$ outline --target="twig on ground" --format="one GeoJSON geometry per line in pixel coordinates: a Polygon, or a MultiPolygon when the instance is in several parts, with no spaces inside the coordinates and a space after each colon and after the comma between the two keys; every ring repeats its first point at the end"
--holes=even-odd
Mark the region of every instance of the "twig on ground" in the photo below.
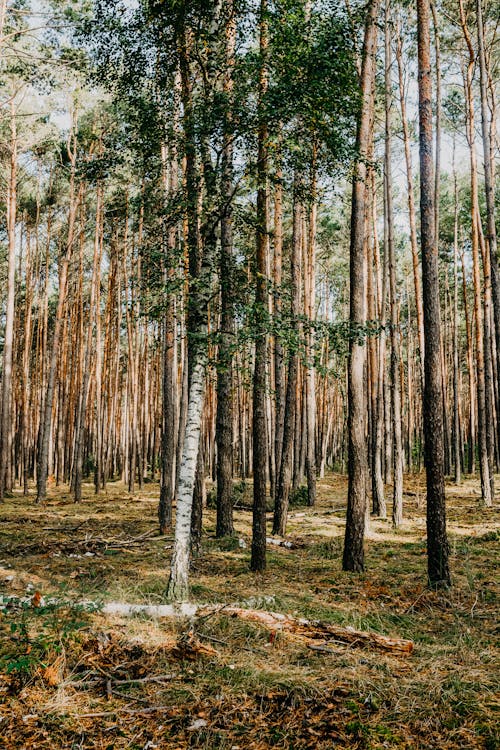
{"type": "Polygon", "coordinates": [[[170,711],[172,706],[165,705],[161,706],[157,706],[141,709],[133,709],[128,707],[132,704],[128,704],[125,706],[116,708],[115,710],[82,714],[76,714],[74,718],[101,718],[114,716],[118,713],[125,713],[130,715],[139,714],[149,714],[161,711],[170,711]]]}
{"type": "Polygon", "coordinates": [[[149,700],[138,696],[133,696],[127,693],[123,693],[117,690],[111,689],[110,694],[116,696],[144,704],[149,705],[149,700]]]}

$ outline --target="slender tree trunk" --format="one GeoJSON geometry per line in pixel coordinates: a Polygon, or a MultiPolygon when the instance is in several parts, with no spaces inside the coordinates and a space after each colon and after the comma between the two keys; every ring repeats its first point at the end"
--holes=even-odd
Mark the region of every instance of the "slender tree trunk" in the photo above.
{"type": "MultiPolygon", "coordinates": [[[[283,444],[281,456],[281,462],[274,509],[273,533],[283,536],[286,532],[289,498],[292,481],[292,471],[294,452],[294,437],[300,431],[296,429],[298,373],[299,363],[298,353],[296,349],[297,341],[292,341],[292,349],[289,354],[283,437],[283,444]]],[[[298,338],[298,318],[300,302],[300,275],[302,244],[302,231],[303,209],[301,198],[302,182],[296,173],[295,178],[293,205],[293,225],[292,244],[290,260],[291,276],[290,330],[294,334],[294,338],[298,338]]]]}
{"type": "Polygon", "coordinates": [[[453,279],[454,283],[453,288],[453,370],[454,395],[453,410],[454,417],[453,421],[454,429],[453,433],[454,445],[454,469],[455,483],[458,485],[461,481],[461,456],[460,433],[459,402],[460,402],[459,383],[459,335],[458,300],[458,215],[459,211],[457,177],[455,169],[455,140],[453,143],[453,166],[454,188],[454,242],[453,279]]]}
{"type": "Polygon", "coordinates": [[[221,330],[219,338],[219,351],[217,377],[217,405],[216,428],[217,456],[217,509],[216,536],[221,537],[233,534],[232,485],[233,463],[233,386],[232,363],[234,330],[233,231],[232,205],[233,181],[233,134],[231,104],[233,87],[232,72],[234,65],[234,55],[236,28],[233,0],[228,0],[227,5],[228,19],[226,31],[226,71],[224,83],[224,91],[228,99],[228,111],[226,115],[222,163],[225,210],[221,220],[220,280],[221,290],[221,330]]]}
{"type": "Polygon", "coordinates": [[[96,226],[94,240],[93,266],[87,335],[83,365],[83,377],[75,427],[75,441],[72,484],[75,502],[80,502],[82,498],[82,472],[86,409],[89,393],[92,368],[91,367],[94,333],[94,317],[99,314],[97,307],[97,288],[100,283],[99,265],[100,261],[100,237],[102,193],[102,185],[98,184],[96,194],[96,226]]]}
{"type": "MultiPolygon", "coordinates": [[[[198,161],[191,84],[187,29],[183,17],[178,37],[183,113],[185,164],[185,201],[186,205],[187,239],[190,285],[189,290],[187,328],[189,352],[189,393],[187,403],[187,413],[177,490],[175,540],[167,596],[168,600],[181,601],[187,598],[189,593],[188,582],[192,509],[199,449],[206,382],[205,373],[207,361],[208,306],[212,291],[213,266],[215,258],[215,237],[212,231],[200,237],[200,225],[201,191],[198,178],[198,161]]],[[[212,173],[209,161],[203,161],[203,173],[207,188],[207,194],[210,194],[212,173]]]]}
{"type": "Polygon", "coordinates": [[[465,254],[462,249],[461,253],[462,285],[464,312],[467,342],[467,364],[469,384],[469,425],[468,448],[468,464],[467,469],[469,474],[475,474],[475,457],[476,435],[476,411],[474,379],[473,348],[471,326],[467,293],[467,284],[465,254]]]}
{"type": "Polygon", "coordinates": [[[403,453],[401,423],[401,398],[399,376],[400,354],[400,331],[399,327],[396,276],[396,260],[394,244],[392,185],[391,154],[391,124],[392,94],[391,71],[391,46],[389,0],[386,0],[385,11],[385,179],[387,243],[386,247],[388,255],[391,322],[391,399],[392,427],[394,439],[393,448],[393,504],[392,519],[394,527],[398,527],[402,524],[403,510],[403,453]]]}
{"type": "Polygon", "coordinates": [[[396,55],[398,66],[398,74],[401,112],[407,180],[407,187],[408,209],[410,228],[410,243],[411,247],[417,323],[420,359],[421,385],[423,391],[424,385],[424,342],[423,309],[418,252],[417,231],[412,162],[411,156],[410,137],[406,109],[401,37],[398,30],[396,49],[396,55]]]}
{"type": "Polygon", "coordinates": [[[365,427],[366,405],[364,374],[366,354],[366,344],[363,333],[360,338],[356,329],[366,323],[365,298],[365,247],[364,238],[367,165],[365,159],[369,145],[373,103],[373,81],[375,74],[375,61],[377,42],[377,19],[379,0],[370,0],[367,11],[361,77],[362,105],[356,140],[359,157],[353,178],[352,193],[350,253],[350,322],[352,329],[349,351],[348,372],[348,390],[349,480],[347,513],[343,557],[343,570],[360,572],[364,570],[364,537],[367,501],[367,457],[365,427]]]}
{"type": "Polygon", "coordinates": [[[255,276],[256,335],[253,386],[253,508],[251,570],[262,571],[266,566],[266,499],[267,493],[266,482],[267,474],[266,470],[268,454],[266,416],[266,370],[267,340],[265,319],[268,307],[267,291],[268,217],[268,135],[264,105],[264,99],[268,88],[267,60],[268,37],[267,0],[260,0],[260,42],[259,113],[257,173],[258,184],[257,197],[257,216],[255,276]]]}
{"type": "Polygon", "coordinates": [[[206,504],[205,465],[203,445],[200,443],[198,451],[198,455],[193,493],[193,500],[191,516],[191,526],[190,535],[191,553],[192,557],[199,557],[201,550],[203,511],[206,504]]]}
{"type": "Polygon", "coordinates": [[[317,220],[316,169],[316,145],[314,142],[311,166],[311,190],[307,244],[304,242],[304,280],[305,312],[307,317],[306,346],[307,369],[305,376],[305,398],[307,429],[306,456],[306,470],[308,493],[308,506],[314,506],[316,502],[316,398],[315,341],[314,327],[316,298],[315,270],[316,262],[316,224],[317,220]]]}
{"type": "MultiPolygon", "coordinates": [[[[16,226],[17,200],[17,139],[16,116],[14,97],[12,97],[10,112],[10,128],[11,132],[8,186],[7,191],[7,229],[8,251],[7,286],[7,300],[3,352],[2,375],[2,389],[0,409],[0,502],[4,499],[5,490],[11,490],[12,419],[13,362],[14,344],[16,240],[15,232],[16,226]]],[[[3,25],[3,8],[1,20],[3,25]]]]}
{"type": "MultiPolygon", "coordinates": [[[[500,378],[500,278],[498,264],[495,213],[494,174],[494,160],[492,156],[492,149],[494,122],[493,111],[491,115],[491,124],[488,112],[488,69],[485,48],[482,0],[476,0],[476,9],[480,82],[481,118],[483,149],[484,181],[486,204],[487,230],[486,234],[491,270],[491,283],[497,358],[496,362],[497,378],[500,378]]],[[[497,442],[500,442],[500,382],[497,382],[496,390],[498,395],[496,407],[497,411],[497,442]]]]}
{"type": "MultiPolygon", "coordinates": [[[[175,252],[177,241],[177,225],[166,227],[165,267],[164,271],[167,287],[166,311],[163,330],[162,385],[161,450],[160,494],[158,510],[159,530],[161,535],[165,535],[172,525],[172,508],[175,489],[176,438],[176,411],[177,377],[175,291],[168,288],[168,282],[172,283],[176,276],[176,266],[175,252]]],[[[177,154],[174,149],[169,153],[166,146],[162,146],[162,152],[164,193],[166,200],[178,191],[178,169],[177,154]]],[[[175,93],[179,88],[178,75],[174,84],[175,93]]]]}
{"type": "MultiPolygon", "coordinates": [[[[281,163],[281,154],[280,149],[276,157],[278,164],[275,177],[274,196],[274,204],[273,285],[274,305],[273,310],[276,324],[279,328],[282,312],[281,292],[282,276],[283,224],[283,177],[281,163]]],[[[275,424],[274,447],[276,472],[279,478],[282,454],[285,405],[285,379],[283,346],[279,334],[274,336],[274,377],[275,399],[275,424]]]]}
{"type": "Polygon", "coordinates": [[[66,296],[69,266],[72,255],[75,233],[76,216],[82,187],[76,195],[75,183],[76,163],[76,123],[74,122],[68,145],[68,152],[71,164],[70,189],[70,203],[69,207],[67,240],[65,254],[61,262],[59,277],[59,295],[55,318],[45,394],[41,412],[38,447],[37,470],[37,503],[42,503],[46,500],[49,463],[49,455],[52,411],[63,318],[66,296]]]}
{"type": "Polygon", "coordinates": [[[189,393],[187,419],[177,493],[175,540],[174,550],[171,565],[170,578],[167,591],[167,598],[172,601],[182,601],[187,599],[189,590],[188,581],[191,535],[191,520],[195,479],[200,439],[201,425],[205,386],[205,363],[201,355],[193,368],[189,393]]]}
{"type": "Polygon", "coordinates": [[[489,347],[489,342],[484,342],[484,325],[481,295],[481,280],[479,250],[479,210],[477,176],[477,161],[475,143],[474,101],[473,92],[473,77],[475,61],[475,56],[467,24],[462,0],[459,0],[460,20],[464,37],[469,53],[469,60],[464,83],[465,87],[467,118],[467,133],[470,157],[471,201],[471,242],[473,266],[475,327],[476,349],[476,366],[478,414],[478,435],[482,498],[483,503],[487,506],[492,505],[492,497],[490,469],[490,453],[488,443],[488,433],[487,422],[490,418],[486,411],[486,378],[485,347],[489,347]]]}
{"type": "Polygon", "coordinates": [[[377,216],[375,171],[372,169],[372,208],[373,216],[372,220],[374,241],[374,265],[377,283],[377,317],[379,318],[381,330],[378,340],[376,408],[375,406],[374,424],[372,470],[372,483],[373,513],[384,520],[387,516],[387,512],[382,467],[384,412],[384,396],[386,345],[386,300],[387,276],[385,259],[388,255],[384,254],[383,268],[381,271],[380,254],[377,230],[377,216]]]}
{"type": "Polygon", "coordinates": [[[432,97],[429,18],[429,0],[417,0],[418,68],[420,171],[420,199],[424,322],[425,350],[424,427],[426,470],[427,478],[427,536],[428,576],[430,584],[434,586],[451,584],[448,562],[449,548],[446,531],[446,519],[444,481],[442,388],[440,359],[441,347],[438,266],[438,257],[435,233],[434,194],[432,148],[432,97]]]}

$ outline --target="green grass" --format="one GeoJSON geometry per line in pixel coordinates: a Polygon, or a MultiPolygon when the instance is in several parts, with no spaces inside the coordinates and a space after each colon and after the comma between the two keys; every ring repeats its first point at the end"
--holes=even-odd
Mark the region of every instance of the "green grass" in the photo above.
{"type": "MultiPolygon", "coordinates": [[[[214,537],[214,511],[206,509],[202,553],[191,570],[192,599],[201,602],[235,603],[414,640],[415,652],[407,658],[333,642],[330,653],[310,650],[300,638],[277,632],[271,639],[268,628],[220,613],[200,621],[153,622],[143,617],[109,619],[66,606],[58,612],[32,608],[0,615],[0,691],[8,718],[2,725],[5,747],[71,748],[82,732],[89,747],[142,748],[149,742],[168,750],[183,747],[273,747],[313,750],[339,748],[483,749],[498,748],[497,570],[500,566],[494,511],[483,512],[455,487],[449,503],[453,589],[441,592],[427,591],[423,509],[409,498],[405,505],[405,526],[395,532],[387,522],[372,521],[374,536],[366,544],[366,571],[361,576],[341,572],[342,533],[339,509],[345,498],[345,479],[332,476],[319,485],[319,506],[291,519],[291,538],[301,542],[295,549],[270,548],[266,573],[257,575],[249,570],[250,547],[241,548],[238,539],[250,540],[251,513],[237,511],[235,537],[219,540],[214,537]],[[127,696],[106,700],[105,676],[119,677],[170,674],[165,684],[145,683],[121,687],[127,696]],[[174,647],[179,635],[192,628],[198,640],[215,651],[189,659],[177,657],[174,647]],[[113,711],[129,704],[135,709],[156,704],[168,707],[161,716],[119,713],[94,720],[77,719],[76,714],[113,711]],[[48,685],[43,669],[57,664],[62,684],[48,685]],[[81,691],[73,682],[90,672],[96,684],[81,691]],[[205,719],[208,725],[192,732],[188,728],[196,717],[205,719]],[[23,723],[23,715],[40,717],[23,723]]],[[[81,506],[70,503],[64,488],[54,492],[45,508],[36,508],[18,495],[4,503],[0,528],[1,563],[15,578],[4,584],[5,591],[22,596],[31,578],[44,595],[54,594],[73,602],[83,599],[160,603],[164,600],[172,541],[151,535],[138,545],[106,548],[95,541],[131,539],[156,528],[155,485],[131,499],[116,482],[106,498],[94,498],[91,486],[81,506]],[[65,531],[85,522],[76,532],[65,531]],[[95,557],[84,556],[92,548],[95,557]]],[[[246,500],[252,487],[248,482],[236,491],[246,500]]]]}

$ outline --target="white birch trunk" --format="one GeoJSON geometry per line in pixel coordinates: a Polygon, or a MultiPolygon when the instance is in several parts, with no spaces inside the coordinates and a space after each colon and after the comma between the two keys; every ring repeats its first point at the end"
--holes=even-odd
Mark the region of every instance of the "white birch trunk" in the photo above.
{"type": "Polygon", "coordinates": [[[188,596],[188,580],[191,530],[191,516],[197,459],[200,440],[202,413],[204,401],[205,383],[205,357],[199,352],[192,373],[189,393],[186,425],[177,491],[176,518],[175,539],[170,576],[167,591],[167,598],[171,601],[185,601],[188,596]]]}

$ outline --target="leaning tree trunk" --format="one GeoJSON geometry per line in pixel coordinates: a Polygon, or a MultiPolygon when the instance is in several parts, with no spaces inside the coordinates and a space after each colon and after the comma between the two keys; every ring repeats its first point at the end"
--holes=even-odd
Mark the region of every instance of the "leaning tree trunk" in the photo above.
{"type": "Polygon", "coordinates": [[[434,586],[451,584],[448,561],[449,549],[446,531],[446,518],[444,484],[443,423],[440,313],[437,245],[435,235],[435,226],[432,145],[432,95],[429,22],[429,0],[417,0],[418,66],[420,173],[420,196],[423,304],[425,345],[425,381],[423,409],[427,490],[427,546],[429,583],[434,586]]]}
{"type": "Polygon", "coordinates": [[[370,139],[374,91],[375,61],[377,41],[377,17],[379,0],[370,0],[366,23],[361,76],[362,104],[356,139],[358,156],[352,188],[350,253],[350,312],[351,338],[349,346],[348,375],[348,437],[349,441],[348,500],[343,559],[343,570],[360,572],[364,570],[364,537],[366,517],[368,464],[365,431],[366,407],[365,382],[364,376],[366,353],[365,335],[357,330],[366,323],[365,298],[365,245],[364,240],[367,167],[366,160],[370,139]]]}

